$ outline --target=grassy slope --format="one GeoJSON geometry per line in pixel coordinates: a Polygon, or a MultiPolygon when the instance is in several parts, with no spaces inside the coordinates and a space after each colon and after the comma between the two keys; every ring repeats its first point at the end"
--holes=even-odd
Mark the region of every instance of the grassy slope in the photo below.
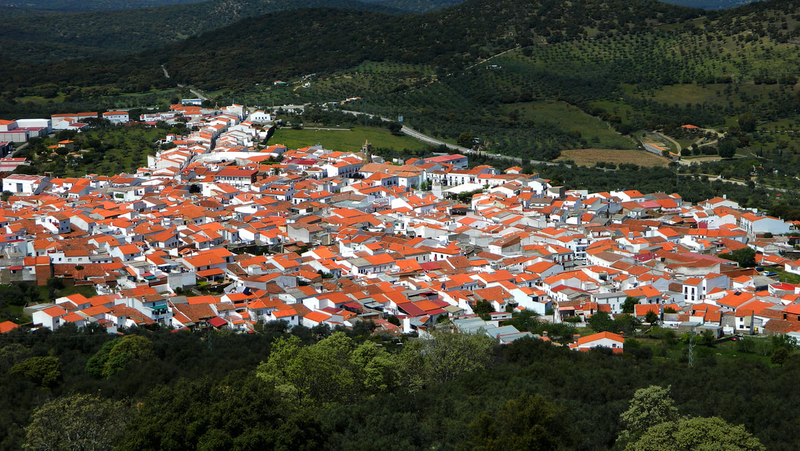
{"type": "Polygon", "coordinates": [[[556,123],[561,125],[568,131],[577,131],[583,135],[591,137],[590,142],[593,146],[604,148],[632,149],[637,147],[636,143],[628,137],[622,136],[611,128],[608,124],[597,118],[588,114],[576,107],[564,102],[544,101],[546,102],[536,102],[512,104],[509,108],[517,108],[524,112],[525,117],[535,121],[556,123]]]}
{"type": "Polygon", "coordinates": [[[408,137],[391,135],[387,130],[367,127],[355,127],[350,131],[297,130],[284,128],[277,130],[275,134],[270,140],[270,144],[285,144],[289,149],[311,146],[320,143],[327,149],[338,151],[358,151],[367,139],[375,148],[393,148],[397,150],[406,149],[422,149],[426,147],[424,143],[408,137]]]}
{"type": "Polygon", "coordinates": [[[609,162],[618,165],[621,163],[630,163],[645,167],[651,167],[655,166],[666,167],[670,160],[642,150],[624,149],[579,149],[562,151],[562,157],[558,160],[570,160],[581,166],[593,166],[598,162],[609,162]]]}

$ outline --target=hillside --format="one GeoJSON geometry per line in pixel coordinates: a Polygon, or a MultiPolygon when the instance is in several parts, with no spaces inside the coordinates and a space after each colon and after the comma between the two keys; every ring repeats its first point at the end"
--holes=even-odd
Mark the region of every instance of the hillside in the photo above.
{"type": "Polygon", "coordinates": [[[674,4],[676,5],[709,10],[729,9],[739,7],[759,0],[664,0],[668,3],[674,4]]]}
{"type": "Polygon", "coordinates": [[[202,2],[208,0],[89,0],[1,0],[0,7],[5,7],[21,9],[74,12],[95,11],[109,11],[129,9],[137,9],[151,7],[177,5],[202,2]]]}
{"type": "Polygon", "coordinates": [[[0,31],[0,57],[19,61],[40,62],[49,62],[94,57],[110,57],[124,53],[133,53],[180,41],[188,37],[224,27],[243,19],[286,10],[321,7],[376,11],[397,14],[397,10],[378,4],[364,3],[354,0],[211,0],[200,3],[195,2],[177,5],[115,11],[103,11],[76,13],[46,14],[19,13],[15,20],[6,22],[0,31]]]}
{"type": "MultiPolygon", "coordinates": [[[[5,17],[13,17],[0,31],[0,56],[20,61],[49,62],[92,57],[106,57],[158,47],[230,25],[242,19],[285,10],[322,7],[373,11],[393,14],[402,13],[421,13],[439,10],[460,4],[464,0],[403,0],[399,1],[347,0],[212,0],[200,2],[196,0],[141,0],[130,2],[111,0],[95,2],[77,2],[73,0],[21,2],[7,1],[0,8],[5,17]]],[[[630,9],[624,2],[614,1],[599,4],[576,2],[588,11],[564,11],[567,18],[591,15],[603,10],[630,9]]],[[[676,0],[692,6],[716,9],[746,2],[746,0],[676,0]]],[[[668,6],[649,1],[635,4],[663,12],[668,6]]],[[[528,3],[514,6],[527,9],[538,2],[528,3]]],[[[561,10],[562,6],[556,6],[553,10],[561,10]]],[[[549,16],[557,21],[562,18],[549,16]]]]}
{"type": "MultiPolygon", "coordinates": [[[[688,123],[706,127],[734,126],[741,114],[752,114],[761,121],[790,121],[796,116],[798,95],[794,72],[800,60],[794,41],[800,34],[799,2],[760,2],[725,12],[709,12],[650,1],[502,1],[472,0],[438,12],[402,17],[365,11],[314,9],[288,11],[243,20],[231,26],[182,41],[159,50],[122,58],[40,66],[6,62],[0,71],[6,82],[0,109],[10,114],[34,115],[53,110],[149,106],[170,98],[176,83],[195,85],[211,93],[219,103],[235,101],[255,105],[279,105],[283,103],[324,103],[352,97],[365,98],[368,111],[390,117],[404,116],[408,124],[454,143],[463,133],[477,137],[492,151],[538,159],[555,159],[561,150],[585,148],[635,148],[640,144],[632,134],[635,130],[661,128],[675,130],[688,123]],[[300,88],[300,76],[315,74],[308,87],[300,88]],[[278,79],[292,82],[285,88],[271,86],[278,79]],[[162,63],[172,78],[164,78],[162,63]],[[148,93],[122,97],[121,93],[148,93]]],[[[759,157],[783,156],[781,149],[800,149],[793,134],[779,140],[762,135],[750,137],[759,145],[759,157]]],[[[697,138],[679,136],[687,150],[697,138]]],[[[740,140],[744,156],[749,140],[740,140]]],[[[716,146],[702,150],[716,153],[716,146]]]]}

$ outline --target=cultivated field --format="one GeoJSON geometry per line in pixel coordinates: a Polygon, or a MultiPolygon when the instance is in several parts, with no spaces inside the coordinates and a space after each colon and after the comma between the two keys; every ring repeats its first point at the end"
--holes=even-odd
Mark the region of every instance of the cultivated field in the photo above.
{"type": "Polygon", "coordinates": [[[629,138],[621,135],[609,127],[609,125],[601,120],[586,113],[574,106],[564,102],[547,101],[512,104],[514,109],[520,109],[526,117],[537,122],[547,122],[556,124],[566,131],[578,131],[588,140],[598,146],[613,148],[631,149],[636,146],[635,142],[629,138]]]}
{"type": "Polygon", "coordinates": [[[621,163],[630,163],[645,167],[666,166],[669,164],[670,160],[642,150],[596,149],[576,149],[562,151],[559,160],[573,160],[577,165],[584,166],[593,166],[598,162],[610,162],[618,165],[621,163]]]}
{"type": "Polygon", "coordinates": [[[302,148],[320,143],[326,149],[338,151],[358,151],[367,139],[375,148],[393,148],[397,150],[408,149],[425,149],[426,144],[406,136],[395,136],[385,129],[362,127],[356,127],[348,131],[305,130],[295,130],[286,128],[278,129],[268,144],[284,144],[290,149],[302,148]]]}

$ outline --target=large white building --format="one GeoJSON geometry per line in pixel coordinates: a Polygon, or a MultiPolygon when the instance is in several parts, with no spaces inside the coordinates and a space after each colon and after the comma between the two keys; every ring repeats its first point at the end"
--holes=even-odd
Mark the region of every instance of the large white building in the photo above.
{"type": "Polygon", "coordinates": [[[103,119],[109,120],[112,124],[121,124],[125,123],[130,122],[129,113],[125,111],[110,111],[102,114],[103,119]]]}
{"type": "Polygon", "coordinates": [[[16,195],[29,195],[38,194],[49,185],[49,178],[44,176],[32,175],[13,174],[3,179],[2,186],[2,191],[6,191],[16,195]]]}

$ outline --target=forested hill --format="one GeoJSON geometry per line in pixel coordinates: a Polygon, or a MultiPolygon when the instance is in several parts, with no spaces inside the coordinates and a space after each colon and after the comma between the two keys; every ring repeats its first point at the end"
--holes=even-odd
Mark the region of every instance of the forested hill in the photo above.
{"type": "MultiPolygon", "coordinates": [[[[279,11],[319,7],[370,11],[394,14],[413,12],[418,13],[446,8],[446,15],[465,17],[468,22],[488,21],[492,23],[505,22],[516,9],[524,10],[516,21],[533,19],[532,12],[562,25],[576,20],[575,25],[604,24],[606,29],[613,29],[617,24],[640,18],[647,19],[641,26],[653,25],[651,13],[656,13],[672,20],[685,16],[687,10],[653,0],[628,2],[617,0],[564,2],[555,0],[488,3],[480,12],[481,16],[470,16],[471,7],[459,4],[463,0],[394,0],[372,1],[344,0],[211,0],[198,3],[188,0],[172,0],[186,4],[127,10],[66,13],[31,14],[32,9],[0,7],[4,15],[15,19],[5,22],[0,32],[0,57],[21,61],[38,62],[51,62],[81,58],[114,56],[158,47],[230,25],[242,19],[279,11]]],[[[129,5],[166,4],[167,0],[140,0],[129,5]]],[[[696,6],[707,7],[709,2],[719,2],[724,0],[704,0],[696,6]]],[[[106,2],[85,2],[92,5],[112,5],[113,0],[106,2]]],[[[66,5],[70,0],[63,0],[52,5],[66,5]]],[[[692,5],[694,0],[680,0],[692,5]]]]}
{"type": "MultiPolygon", "coordinates": [[[[484,56],[512,48],[587,36],[597,29],[621,32],[645,32],[660,24],[670,23],[701,16],[702,11],[678,7],[651,0],[580,0],[569,2],[557,0],[471,0],[452,8],[422,15],[398,16],[353,10],[309,9],[289,11],[243,20],[233,25],[170,45],[157,52],[146,52],[134,57],[48,65],[46,70],[21,66],[16,70],[5,63],[1,70],[9,82],[25,85],[51,82],[90,86],[112,83],[123,91],[139,91],[134,87],[157,85],[162,82],[161,64],[167,65],[173,78],[206,86],[265,81],[279,77],[351,67],[365,60],[435,64],[443,71],[459,68],[484,56]]],[[[129,31],[120,33],[117,39],[130,42],[159,38],[129,31]]],[[[219,15],[234,15],[242,13],[236,6],[239,2],[219,3],[219,8],[228,8],[219,15]]],[[[82,29],[75,31],[75,42],[93,42],[82,29]]],[[[175,33],[176,27],[166,26],[166,18],[160,17],[164,23],[164,35],[175,33]]]]}
{"type": "Polygon", "coordinates": [[[208,0],[0,0],[0,7],[10,7],[20,9],[27,9],[42,10],[75,12],[90,11],[108,11],[128,9],[136,9],[159,6],[167,6],[202,2],[208,0]]]}
{"type": "Polygon", "coordinates": [[[669,3],[677,5],[710,10],[726,9],[739,7],[758,0],[664,0],[669,3]]]}
{"type": "Polygon", "coordinates": [[[463,3],[464,0],[361,0],[367,3],[373,3],[385,5],[385,6],[398,9],[403,11],[417,13],[422,13],[439,10],[463,3]]]}
{"type": "Polygon", "coordinates": [[[24,14],[24,10],[4,8],[0,10],[19,15],[14,20],[5,22],[0,30],[0,57],[21,61],[38,62],[50,62],[93,57],[106,57],[156,48],[185,39],[191,36],[225,27],[245,18],[261,16],[268,13],[295,9],[320,7],[375,11],[394,15],[401,11],[376,3],[366,3],[355,0],[211,0],[205,2],[129,10],[38,15],[24,14]]]}

